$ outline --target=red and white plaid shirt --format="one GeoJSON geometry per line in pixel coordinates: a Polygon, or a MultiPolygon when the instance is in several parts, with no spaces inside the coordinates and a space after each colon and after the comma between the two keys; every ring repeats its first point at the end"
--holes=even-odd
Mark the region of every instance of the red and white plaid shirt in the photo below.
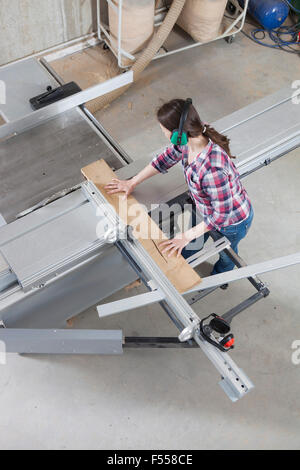
{"type": "Polygon", "coordinates": [[[209,140],[207,145],[191,164],[188,163],[188,146],[170,146],[163,153],[152,160],[152,166],[161,173],[167,173],[165,172],[181,160],[186,181],[188,185],[191,196],[204,220],[208,230],[216,229],[219,230],[225,227],[239,223],[248,218],[251,208],[251,203],[247,193],[243,187],[240,180],[240,176],[232,160],[220,146],[209,140]]]}

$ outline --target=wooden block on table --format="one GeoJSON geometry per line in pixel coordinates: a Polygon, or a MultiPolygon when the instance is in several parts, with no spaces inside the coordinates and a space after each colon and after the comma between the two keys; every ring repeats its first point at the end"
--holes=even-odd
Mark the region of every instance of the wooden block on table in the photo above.
{"type": "Polygon", "coordinates": [[[153,220],[149,217],[147,212],[131,194],[125,201],[122,194],[108,194],[104,188],[116,175],[103,159],[84,167],[82,172],[86,179],[92,181],[102,193],[108,202],[113,206],[120,217],[126,224],[133,226],[134,230],[134,234],[139,241],[159,267],[181,294],[201,283],[201,278],[181,255],[178,259],[176,255],[168,257],[162,253],[159,246],[160,242],[166,239],[166,237],[153,220]]]}

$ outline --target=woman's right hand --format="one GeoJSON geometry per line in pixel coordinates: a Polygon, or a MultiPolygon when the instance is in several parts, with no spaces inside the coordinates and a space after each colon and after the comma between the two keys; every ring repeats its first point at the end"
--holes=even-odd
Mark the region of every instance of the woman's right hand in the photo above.
{"type": "Polygon", "coordinates": [[[125,193],[124,198],[125,199],[132,193],[136,185],[135,184],[133,180],[134,179],[126,180],[121,180],[114,178],[111,182],[105,186],[105,191],[106,189],[108,194],[112,194],[124,192],[125,193]]]}

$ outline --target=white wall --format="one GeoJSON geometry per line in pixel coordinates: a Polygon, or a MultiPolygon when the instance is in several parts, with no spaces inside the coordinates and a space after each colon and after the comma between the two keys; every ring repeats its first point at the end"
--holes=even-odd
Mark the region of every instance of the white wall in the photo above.
{"type": "Polygon", "coordinates": [[[95,0],[0,0],[0,65],[4,64],[59,44],[65,41],[70,40],[88,33],[93,30],[93,23],[95,16],[95,0]]]}

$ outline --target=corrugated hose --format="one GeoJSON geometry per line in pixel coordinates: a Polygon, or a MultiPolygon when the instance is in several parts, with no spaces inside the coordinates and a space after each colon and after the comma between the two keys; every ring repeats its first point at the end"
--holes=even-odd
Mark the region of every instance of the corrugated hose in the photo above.
{"type": "MultiPolygon", "coordinates": [[[[133,72],[133,82],[137,81],[142,73],[162,46],[171,32],[187,0],[173,0],[169,10],[162,24],[152,38],[148,46],[134,64],[131,69],[133,72]]],[[[94,100],[89,105],[89,110],[94,113],[106,106],[123,94],[131,86],[128,85],[119,89],[109,93],[94,100]]]]}

